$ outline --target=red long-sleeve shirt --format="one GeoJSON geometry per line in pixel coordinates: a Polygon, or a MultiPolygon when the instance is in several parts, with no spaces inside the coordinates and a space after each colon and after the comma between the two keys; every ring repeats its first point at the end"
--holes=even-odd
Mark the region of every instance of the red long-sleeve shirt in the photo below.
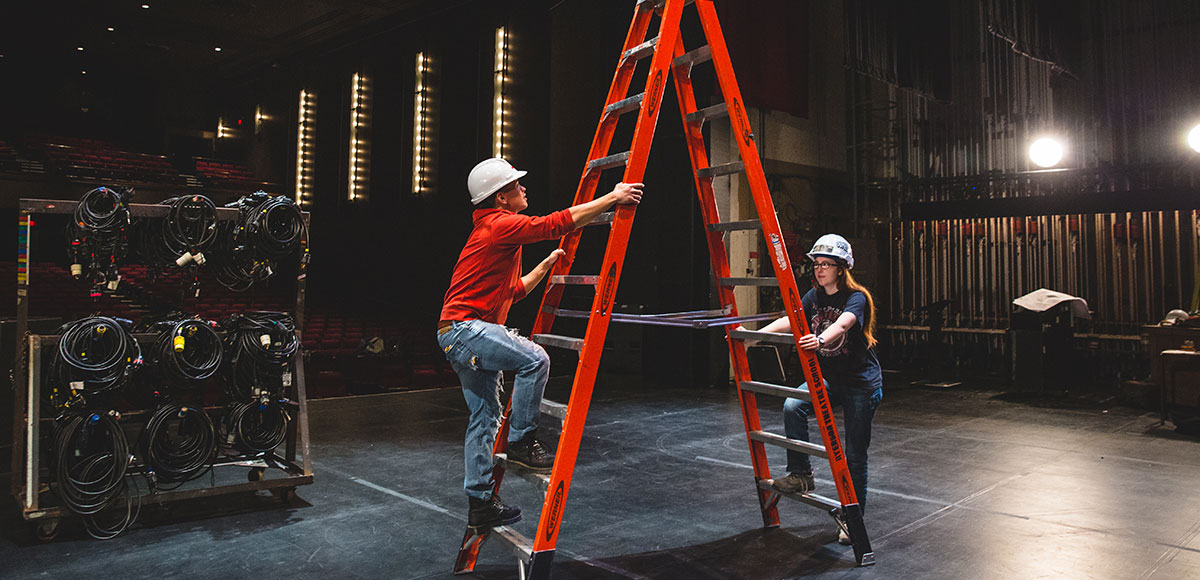
{"type": "Polygon", "coordinates": [[[476,209],[473,214],[474,227],[455,266],[440,316],[441,320],[467,320],[476,319],[503,325],[506,321],[511,304],[527,295],[521,281],[522,245],[561,237],[574,229],[574,223],[567,208],[545,216],[530,217],[499,208],[476,209]]]}

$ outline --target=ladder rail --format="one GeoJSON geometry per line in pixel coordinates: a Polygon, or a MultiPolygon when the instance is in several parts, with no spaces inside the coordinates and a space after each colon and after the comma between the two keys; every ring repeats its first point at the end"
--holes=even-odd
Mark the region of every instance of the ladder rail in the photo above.
{"type": "Polygon", "coordinates": [[[784,304],[801,361],[801,366],[815,405],[820,411],[816,413],[818,428],[829,455],[831,471],[838,491],[839,499],[844,505],[858,505],[833,416],[828,395],[815,354],[799,347],[799,338],[811,333],[801,303],[799,290],[783,240],[782,232],[771,199],[752,130],[712,0],[697,0],[696,5],[699,12],[701,25],[712,52],[712,60],[722,95],[727,105],[739,152],[748,179],[775,275],[779,282],[784,304]]]}
{"type": "MultiPolygon", "coordinates": [[[[569,490],[588,409],[610,320],[612,307],[636,211],[636,205],[618,205],[600,271],[601,280],[594,296],[583,347],[580,352],[565,420],[547,494],[544,500],[533,548],[534,558],[548,566],[549,558],[538,559],[539,554],[553,553],[560,528],[562,512],[569,490]]],[[[631,183],[642,182],[659,115],[666,79],[670,72],[671,50],[656,50],[651,59],[642,106],[637,119],[629,157],[622,181],[631,183]]],[[[674,46],[679,36],[683,5],[682,0],[667,0],[660,18],[659,46],[674,46]]],[[[610,96],[608,103],[620,99],[624,95],[610,96]]],[[[538,318],[546,316],[544,303],[538,318]]],[[[534,576],[541,571],[534,569],[534,576]]]]}
{"type": "MultiPolygon", "coordinates": [[[[699,124],[688,123],[688,117],[697,110],[691,79],[691,67],[675,66],[672,74],[675,84],[693,176],[705,229],[705,235],[715,279],[730,278],[730,268],[723,233],[709,226],[721,222],[712,187],[712,179],[700,177],[702,170],[708,166],[708,153],[699,124]]],[[[755,479],[759,481],[770,479],[770,470],[764,444],[750,437],[749,433],[762,430],[754,393],[737,389],[755,479]]],[[[726,338],[737,383],[751,380],[749,365],[744,342],[735,340],[729,335],[735,326],[731,324],[727,327],[726,338]]],[[[767,491],[756,487],[765,527],[776,527],[780,525],[778,510],[767,491]]],[[[738,316],[733,286],[716,285],[722,306],[730,308],[730,316],[738,316]]],[[[683,41],[679,38],[674,47],[673,61],[684,54],[683,41]]]]}

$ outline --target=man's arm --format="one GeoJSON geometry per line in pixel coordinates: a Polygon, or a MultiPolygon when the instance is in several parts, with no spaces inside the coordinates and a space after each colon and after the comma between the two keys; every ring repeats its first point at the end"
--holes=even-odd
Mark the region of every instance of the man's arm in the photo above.
{"type": "Polygon", "coordinates": [[[565,251],[561,249],[555,249],[529,273],[521,277],[521,282],[526,294],[529,294],[545,276],[550,270],[559,257],[565,254],[565,251]]]}
{"type": "Polygon", "coordinates": [[[570,207],[569,209],[575,228],[586,226],[602,213],[617,204],[637,204],[641,200],[643,183],[618,183],[611,192],[590,202],[570,207]]]}

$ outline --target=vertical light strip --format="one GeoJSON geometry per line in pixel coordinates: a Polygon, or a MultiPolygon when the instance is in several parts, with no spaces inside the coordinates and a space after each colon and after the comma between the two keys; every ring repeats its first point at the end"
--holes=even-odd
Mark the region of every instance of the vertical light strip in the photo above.
{"type": "Polygon", "coordinates": [[[369,145],[366,131],[369,120],[369,86],[367,78],[358,72],[352,76],[350,120],[350,139],[348,173],[348,199],[353,202],[365,197],[368,174],[368,167],[369,145]]]}
{"type": "Polygon", "coordinates": [[[417,52],[415,60],[414,100],[413,135],[412,193],[412,195],[421,195],[425,189],[425,175],[427,158],[425,154],[425,132],[427,124],[427,115],[428,107],[425,80],[427,61],[424,52],[417,52]]]}
{"type": "Polygon", "coordinates": [[[496,40],[494,66],[494,96],[493,157],[502,157],[506,156],[506,127],[507,105],[506,89],[508,70],[508,39],[506,27],[498,27],[496,31],[496,40]]]}
{"type": "Polygon", "coordinates": [[[299,99],[297,133],[296,180],[295,200],[299,206],[306,206],[310,203],[312,194],[312,186],[315,173],[315,136],[316,94],[301,89],[299,99]]]}

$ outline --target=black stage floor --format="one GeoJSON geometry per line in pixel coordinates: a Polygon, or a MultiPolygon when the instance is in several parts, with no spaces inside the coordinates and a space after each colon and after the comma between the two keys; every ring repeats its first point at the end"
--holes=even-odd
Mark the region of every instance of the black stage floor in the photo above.
{"type": "MultiPolygon", "coordinates": [[[[598,383],[559,539],[554,578],[1073,578],[1200,578],[1200,444],[1144,411],[1057,399],[1006,396],[989,390],[888,387],[875,423],[871,460],[870,506],[866,521],[878,564],[856,569],[850,548],[837,545],[835,523],[818,509],[784,500],[781,529],[762,530],[736,397],[732,390],[666,388],[624,377],[598,383]]],[[[466,500],[460,488],[465,407],[457,388],[312,401],[311,412],[316,481],[283,508],[268,496],[231,498],[215,516],[212,501],[146,513],[138,526],[107,543],[88,539],[76,522],[51,543],[34,542],[16,517],[7,514],[0,554],[0,576],[7,578],[448,578],[465,525],[466,500]]],[[[515,562],[502,544],[490,543],[483,548],[474,578],[517,578],[515,562]]],[[[532,536],[540,501],[531,484],[514,477],[504,485],[505,499],[527,508],[518,530],[532,536]]],[[[777,399],[761,396],[765,427],[781,430],[777,399]]],[[[818,469],[818,491],[836,498],[827,470],[818,469]]],[[[783,451],[769,448],[773,467],[782,468],[783,451]]],[[[550,391],[566,388],[557,380],[550,391]]]]}

